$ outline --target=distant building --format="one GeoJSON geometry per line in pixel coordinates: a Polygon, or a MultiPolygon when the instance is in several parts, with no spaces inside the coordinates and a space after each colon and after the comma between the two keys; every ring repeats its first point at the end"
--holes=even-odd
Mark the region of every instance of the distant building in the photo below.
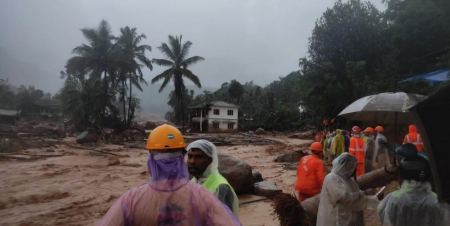
{"type": "Polygon", "coordinates": [[[31,108],[31,112],[28,114],[33,117],[53,118],[57,118],[62,116],[61,109],[60,111],[61,105],[59,101],[47,99],[41,99],[32,104],[31,108]]]}
{"type": "Polygon", "coordinates": [[[16,110],[2,109],[0,109],[0,123],[13,124],[18,118],[18,116],[20,112],[16,110]]]}
{"type": "Polygon", "coordinates": [[[200,132],[233,132],[238,130],[238,111],[239,107],[233,104],[222,101],[213,101],[211,102],[202,104],[190,107],[190,117],[191,127],[193,131],[200,132]]]}

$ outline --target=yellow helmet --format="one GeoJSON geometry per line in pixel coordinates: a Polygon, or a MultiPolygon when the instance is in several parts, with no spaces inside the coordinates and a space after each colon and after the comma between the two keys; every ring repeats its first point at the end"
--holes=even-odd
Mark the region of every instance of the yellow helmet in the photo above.
{"type": "Polygon", "coordinates": [[[181,133],[176,127],[167,124],[163,124],[163,125],[156,127],[150,134],[147,140],[146,148],[150,151],[164,150],[171,149],[178,149],[185,148],[186,146],[183,135],[181,133]]]}

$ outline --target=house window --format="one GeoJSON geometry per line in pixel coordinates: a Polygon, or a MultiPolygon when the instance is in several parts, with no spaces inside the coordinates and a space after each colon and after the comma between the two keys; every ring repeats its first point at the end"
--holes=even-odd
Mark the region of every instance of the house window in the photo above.
{"type": "Polygon", "coordinates": [[[228,115],[231,116],[235,113],[234,112],[233,110],[228,110],[228,115]]]}
{"type": "Polygon", "coordinates": [[[220,115],[220,110],[218,109],[214,109],[213,112],[214,115],[220,115]]]}
{"type": "Polygon", "coordinates": [[[219,124],[220,126],[219,122],[213,122],[212,124],[213,128],[218,129],[219,129],[219,124]]]}
{"type": "Polygon", "coordinates": [[[236,123],[231,122],[229,123],[228,124],[228,129],[234,129],[234,124],[236,123]]]}

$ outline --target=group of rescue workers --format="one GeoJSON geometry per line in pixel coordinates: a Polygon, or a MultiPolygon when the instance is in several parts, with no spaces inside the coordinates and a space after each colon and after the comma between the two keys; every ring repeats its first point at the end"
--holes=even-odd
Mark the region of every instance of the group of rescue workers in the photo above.
{"type": "Polygon", "coordinates": [[[300,202],[319,194],[320,198],[317,217],[317,226],[338,225],[354,226],[364,225],[363,210],[367,208],[377,208],[380,219],[383,225],[393,226],[422,225],[449,225],[449,218],[448,205],[439,203],[436,194],[432,191],[431,182],[431,172],[427,156],[425,155],[423,143],[415,125],[409,125],[409,133],[405,135],[402,145],[395,149],[395,154],[399,162],[400,174],[402,182],[400,189],[389,194],[383,199],[384,195],[382,192],[371,196],[369,192],[360,191],[356,178],[374,169],[390,165],[392,160],[387,139],[383,134],[384,130],[383,126],[367,127],[363,132],[358,126],[354,126],[350,137],[347,136],[345,131],[338,129],[333,133],[329,133],[321,142],[317,141],[311,144],[310,148],[311,154],[301,158],[298,165],[295,187],[295,195],[300,202]],[[326,166],[330,161],[332,165],[331,172],[327,174],[326,166]]]}
{"type": "MultiPolygon", "coordinates": [[[[216,225],[226,226],[241,225],[238,217],[239,211],[238,199],[231,185],[218,171],[218,154],[215,145],[206,140],[198,140],[186,145],[182,134],[176,127],[165,124],[154,129],[150,134],[147,141],[148,156],[147,165],[150,176],[148,183],[128,190],[115,202],[98,224],[102,226],[162,225],[193,225],[197,226],[216,225]]],[[[355,226],[364,225],[362,212],[366,207],[378,205],[378,213],[384,225],[442,225],[443,213],[429,183],[430,173],[426,159],[417,150],[416,146],[409,144],[402,145],[398,153],[402,158],[401,163],[403,182],[400,190],[389,194],[380,204],[377,197],[368,195],[360,190],[355,180],[356,173],[364,173],[364,160],[364,154],[358,154],[362,150],[366,152],[367,141],[360,142],[359,128],[353,127],[348,149],[338,145],[345,145],[345,136],[338,130],[331,143],[334,143],[332,169],[328,175],[320,158],[325,151],[321,142],[314,142],[311,147],[312,154],[304,157],[299,161],[298,178],[295,188],[299,201],[320,193],[320,202],[316,225],[342,225],[355,226]],[[422,213],[429,213],[425,218],[422,213]]],[[[382,135],[382,127],[376,127],[377,137],[382,135]]],[[[408,141],[412,141],[418,134],[409,136],[408,141]]]]}

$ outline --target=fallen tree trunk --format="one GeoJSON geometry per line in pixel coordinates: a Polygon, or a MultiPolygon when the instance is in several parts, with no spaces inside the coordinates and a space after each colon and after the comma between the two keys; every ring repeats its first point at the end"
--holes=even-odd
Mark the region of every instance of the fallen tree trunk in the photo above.
{"type": "MultiPolygon", "coordinates": [[[[392,167],[376,169],[357,178],[358,184],[361,190],[372,188],[381,187],[398,178],[398,168],[393,166],[392,167]]],[[[309,216],[315,216],[317,215],[320,198],[320,194],[315,196],[307,199],[301,202],[301,205],[305,211],[309,216]]]]}

